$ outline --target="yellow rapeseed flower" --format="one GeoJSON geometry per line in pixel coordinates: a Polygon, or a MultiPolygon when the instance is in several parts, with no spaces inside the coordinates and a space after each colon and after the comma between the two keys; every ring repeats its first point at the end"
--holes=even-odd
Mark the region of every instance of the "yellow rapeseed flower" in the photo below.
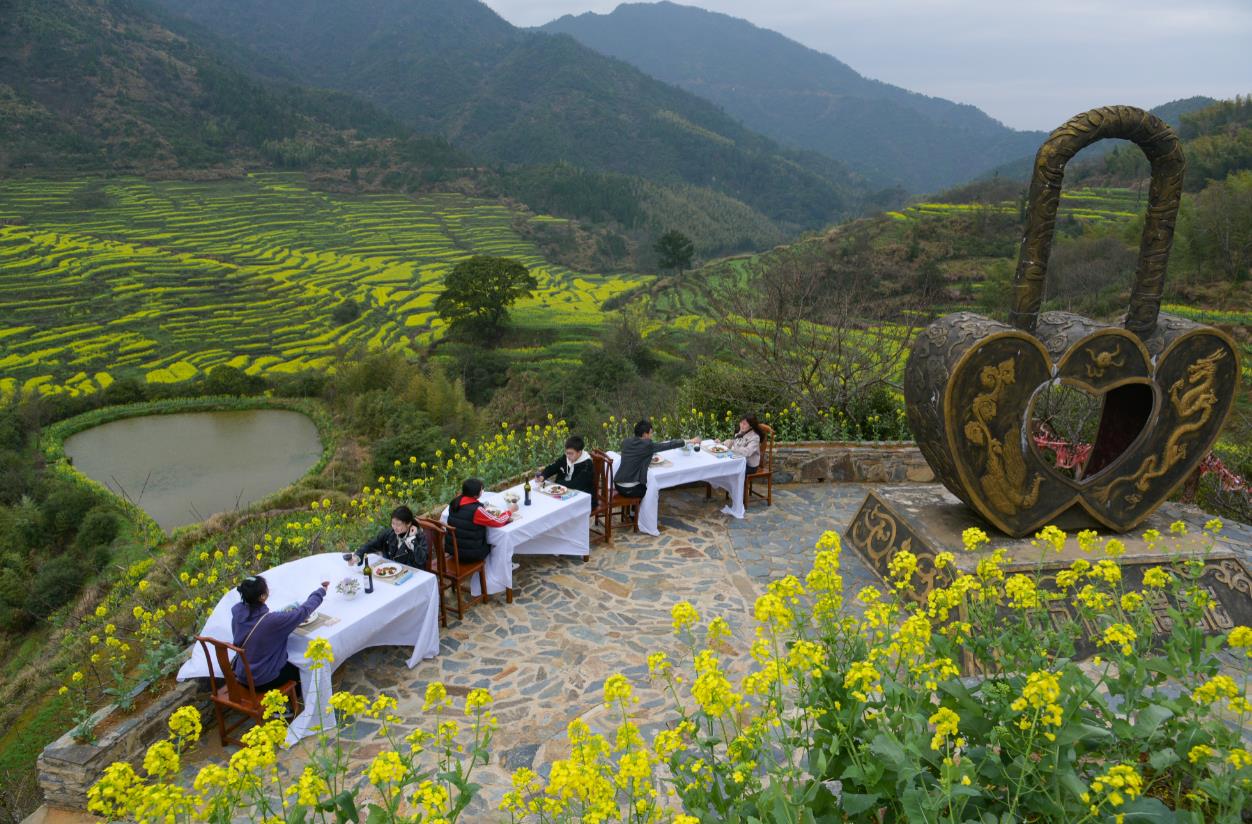
{"type": "Polygon", "coordinates": [[[970,551],[975,551],[981,547],[984,543],[989,543],[990,539],[986,532],[977,527],[969,527],[964,530],[962,534],[962,540],[965,550],[970,551]]]}
{"type": "Polygon", "coordinates": [[[936,751],[942,749],[948,738],[956,736],[958,732],[959,716],[949,708],[941,707],[927,719],[936,730],[931,742],[931,749],[936,751]]]}
{"type": "Polygon", "coordinates": [[[1105,628],[1099,643],[1103,646],[1120,646],[1123,655],[1130,655],[1133,649],[1133,644],[1138,638],[1136,631],[1127,623],[1115,623],[1105,628]]]}
{"type": "Polygon", "coordinates": [[[678,634],[689,629],[699,621],[699,615],[693,606],[688,601],[680,601],[674,605],[671,611],[673,633],[678,634]]]}

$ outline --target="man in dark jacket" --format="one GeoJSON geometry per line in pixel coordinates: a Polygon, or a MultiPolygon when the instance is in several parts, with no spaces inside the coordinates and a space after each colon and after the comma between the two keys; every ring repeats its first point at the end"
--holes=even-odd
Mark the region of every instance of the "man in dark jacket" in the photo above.
{"type": "Polygon", "coordinates": [[[595,488],[595,475],[591,455],[584,450],[585,442],[581,436],[572,436],[566,440],[564,455],[537,472],[536,477],[539,483],[552,478],[568,488],[585,492],[591,495],[593,509],[597,504],[597,492],[595,488]]]}
{"type": "Polygon", "coordinates": [[[648,473],[653,454],[682,446],[685,441],[678,439],[657,443],[652,440],[653,427],[649,420],[643,419],[634,426],[635,437],[626,437],[621,446],[621,461],[614,475],[614,485],[618,494],[626,497],[643,498],[646,493],[648,473]]]}
{"type": "Polygon", "coordinates": [[[425,568],[427,561],[427,547],[424,533],[417,527],[415,518],[411,510],[406,506],[398,506],[391,514],[391,527],[383,530],[355,552],[356,561],[360,562],[368,553],[379,555],[384,559],[418,568],[425,568]]]}

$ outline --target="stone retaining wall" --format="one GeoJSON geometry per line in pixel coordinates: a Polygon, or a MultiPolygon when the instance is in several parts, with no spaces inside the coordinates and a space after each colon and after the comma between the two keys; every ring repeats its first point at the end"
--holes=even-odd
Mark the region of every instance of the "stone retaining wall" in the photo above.
{"type": "MultiPolygon", "coordinates": [[[[106,767],[116,761],[128,761],[138,769],[149,745],[168,735],[167,723],[174,710],[186,704],[200,705],[207,734],[213,721],[211,710],[207,710],[206,689],[200,681],[179,682],[138,712],[120,717],[114,726],[105,732],[94,743],[78,743],[68,732],[43,750],[37,761],[38,781],[47,805],[72,810],[86,810],[87,790],[99,779],[106,767]]],[[[111,705],[97,712],[89,722],[97,728],[117,709],[111,705]]]]}
{"type": "Polygon", "coordinates": [[[774,458],[774,480],[778,483],[829,483],[839,482],[880,483],[933,482],[936,478],[918,448],[911,442],[800,442],[777,445],[774,458]]]}

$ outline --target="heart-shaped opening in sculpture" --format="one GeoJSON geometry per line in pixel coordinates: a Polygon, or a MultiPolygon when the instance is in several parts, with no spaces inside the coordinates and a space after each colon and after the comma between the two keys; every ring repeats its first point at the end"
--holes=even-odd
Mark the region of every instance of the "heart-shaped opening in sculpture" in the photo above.
{"type": "Polygon", "coordinates": [[[1058,381],[1046,384],[1037,391],[1030,406],[1029,433],[1032,447],[1037,455],[1058,474],[1080,483],[1091,480],[1125,453],[1142,433],[1152,413],[1155,401],[1152,387],[1145,383],[1127,383],[1099,396],[1073,384],[1058,381]]]}

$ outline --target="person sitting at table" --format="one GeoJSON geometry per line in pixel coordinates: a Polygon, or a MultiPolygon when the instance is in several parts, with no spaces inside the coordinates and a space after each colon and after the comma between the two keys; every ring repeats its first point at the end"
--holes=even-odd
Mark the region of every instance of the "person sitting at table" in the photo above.
{"type": "Polygon", "coordinates": [[[537,472],[536,479],[541,483],[551,478],[558,478],[558,482],[570,489],[582,491],[591,495],[593,510],[597,504],[593,464],[590,453],[586,452],[584,439],[579,436],[571,436],[566,440],[564,455],[537,472]]]}
{"type": "MultiPolygon", "coordinates": [[[[290,681],[300,684],[300,672],[288,659],[287,646],[288,638],[321,604],[327,592],[329,581],[322,581],[319,589],[313,591],[303,604],[293,608],[275,612],[267,606],[269,588],[264,578],[260,575],[247,577],[237,588],[242,600],[232,607],[232,644],[243,649],[247,659],[257,694],[261,695],[290,681]]],[[[234,663],[235,675],[246,684],[242,658],[237,658],[234,663]]]]}
{"type": "Polygon", "coordinates": [[[499,516],[493,516],[484,507],[480,499],[483,489],[483,482],[475,477],[463,482],[461,492],[450,504],[446,522],[455,530],[459,559],[463,563],[483,560],[490,554],[491,547],[487,540],[488,528],[506,526],[511,520],[511,511],[505,511],[499,516]]]}
{"type": "Polygon", "coordinates": [[[416,519],[410,508],[402,505],[391,511],[390,528],[385,528],[372,539],[354,552],[353,563],[359,563],[370,553],[380,555],[385,559],[424,570],[427,562],[427,547],[425,534],[416,526],[416,519]]]}
{"type": "Polygon", "coordinates": [[[723,445],[730,449],[733,453],[744,457],[747,465],[746,472],[750,474],[756,471],[759,467],[761,459],[760,445],[765,438],[761,425],[755,415],[747,414],[739,420],[737,432],[733,437],[724,441],[723,445]]]}
{"type": "MultiPolygon", "coordinates": [[[[653,428],[651,422],[643,418],[634,427],[635,436],[624,439],[621,446],[621,460],[614,474],[614,485],[618,494],[624,497],[643,498],[646,493],[648,472],[654,454],[683,446],[684,440],[676,439],[657,443],[652,440],[653,428]]],[[[692,438],[690,443],[698,442],[698,438],[692,438]]]]}

